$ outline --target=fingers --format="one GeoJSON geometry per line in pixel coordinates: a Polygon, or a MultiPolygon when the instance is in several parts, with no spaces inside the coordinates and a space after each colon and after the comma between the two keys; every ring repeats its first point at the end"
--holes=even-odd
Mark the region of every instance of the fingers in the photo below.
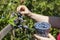
{"type": "Polygon", "coordinates": [[[34,37],[38,39],[39,40],[56,40],[50,33],[48,34],[49,38],[47,37],[43,37],[36,34],[34,34],[34,37]]]}
{"type": "Polygon", "coordinates": [[[17,7],[17,11],[21,11],[22,10],[23,12],[27,7],[25,5],[21,5],[17,7]],[[20,9],[21,9],[21,10],[20,10],[20,9]]]}
{"type": "Polygon", "coordinates": [[[49,38],[38,36],[40,35],[34,34],[34,37],[38,39],[39,40],[51,40],[49,38]]]}
{"type": "Polygon", "coordinates": [[[27,12],[19,12],[23,15],[27,12]]]}
{"type": "Polygon", "coordinates": [[[55,40],[56,40],[49,32],[48,37],[55,40]]]}
{"type": "Polygon", "coordinates": [[[24,5],[19,5],[21,6],[17,7],[17,12],[19,12],[24,15],[32,12],[24,5]]]}

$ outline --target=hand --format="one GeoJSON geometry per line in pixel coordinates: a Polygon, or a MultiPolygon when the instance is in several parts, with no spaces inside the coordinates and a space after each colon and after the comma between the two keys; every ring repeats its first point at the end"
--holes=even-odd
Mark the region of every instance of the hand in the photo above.
{"type": "Polygon", "coordinates": [[[42,37],[36,34],[34,34],[34,37],[38,39],[39,40],[56,40],[49,32],[48,37],[49,38],[45,37],[42,37]]]}
{"type": "Polygon", "coordinates": [[[24,5],[21,5],[17,7],[17,12],[20,12],[22,14],[26,14],[31,13],[28,8],[24,5]]]}

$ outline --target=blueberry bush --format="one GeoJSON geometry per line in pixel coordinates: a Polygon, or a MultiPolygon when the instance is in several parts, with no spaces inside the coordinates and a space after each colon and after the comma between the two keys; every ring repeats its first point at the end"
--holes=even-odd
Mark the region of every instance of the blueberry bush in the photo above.
{"type": "MultiPolygon", "coordinates": [[[[23,4],[27,6],[29,10],[37,14],[39,14],[49,16],[55,16],[59,17],[60,15],[60,0],[25,0],[23,4]]],[[[8,21],[10,17],[10,15],[14,12],[18,12],[16,10],[19,5],[21,5],[21,1],[19,0],[0,0],[0,30],[2,30],[5,26],[9,24],[8,21]]],[[[23,34],[23,32],[20,33],[20,29],[16,29],[15,32],[15,36],[14,40],[33,40],[32,37],[32,33],[28,32],[30,33],[24,33],[26,32],[25,30],[23,34]]],[[[29,26],[29,28],[32,28],[35,22],[35,21],[25,16],[24,19],[27,19],[27,22],[25,24],[29,26]]],[[[56,38],[58,31],[59,30],[55,28],[51,28],[50,33],[56,38]]],[[[9,33],[1,40],[11,40],[11,33],[9,33]]]]}

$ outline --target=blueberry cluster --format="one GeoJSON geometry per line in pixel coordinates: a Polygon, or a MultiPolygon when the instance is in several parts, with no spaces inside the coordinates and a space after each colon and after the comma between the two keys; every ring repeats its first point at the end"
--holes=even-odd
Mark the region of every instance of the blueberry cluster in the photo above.
{"type": "Polygon", "coordinates": [[[36,22],[38,23],[34,23],[36,24],[34,25],[36,29],[49,29],[51,25],[49,23],[45,22],[36,22]]]}
{"type": "Polygon", "coordinates": [[[23,18],[22,14],[19,12],[18,11],[18,15],[17,13],[18,17],[23,18]]]}
{"type": "Polygon", "coordinates": [[[49,23],[45,22],[38,22],[34,24],[34,26],[38,33],[39,33],[43,36],[47,34],[47,32],[46,31],[50,29],[51,25],[49,23]]]}
{"type": "Polygon", "coordinates": [[[23,28],[28,29],[28,26],[26,25],[23,26],[22,23],[26,20],[23,20],[23,17],[21,13],[19,12],[18,13],[17,12],[18,18],[14,20],[14,24],[16,25],[16,28],[23,28]]]}

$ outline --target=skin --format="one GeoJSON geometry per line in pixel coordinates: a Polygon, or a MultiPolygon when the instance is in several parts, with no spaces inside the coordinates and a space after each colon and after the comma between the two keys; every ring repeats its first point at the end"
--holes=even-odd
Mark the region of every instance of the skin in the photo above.
{"type": "Polygon", "coordinates": [[[39,40],[56,40],[50,33],[48,34],[49,38],[39,36],[39,35],[34,34],[34,37],[39,40]]]}
{"type": "MultiPolygon", "coordinates": [[[[57,28],[59,28],[60,30],[60,24],[59,26],[60,22],[60,17],[56,17],[52,16],[54,17],[48,16],[41,15],[34,13],[33,13],[30,11],[29,10],[25,5],[22,5],[17,7],[17,12],[19,12],[23,15],[29,16],[31,18],[38,22],[42,21],[50,23],[52,26],[52,27],[57,28]],[[23,10],[19,10],[22,8],[23,8],[23,10]]],[[[48,34],[49,38],[42,37],[38,35],[34,34],[35,37],[39,40],[56,40],[50,33],[48,34]]]]}
{"type": "Polygon", "coordinates": [[[22,5],[18,7],[17,6],[17,11],[21,13],[23,15],[24,15],[28,16],[36,21],[40,22],[41,21],[47,22],[51,24],[53,26],[51,27],[58,28],[60,29],[60,17],[48,16],[41,15],[39,14],[33,13],[30,11],[29,10],[26,6],[22,5]],[[20,11],[20,9],[23,8],[25,10],[23,11],[24,10],[20,11]]]}

